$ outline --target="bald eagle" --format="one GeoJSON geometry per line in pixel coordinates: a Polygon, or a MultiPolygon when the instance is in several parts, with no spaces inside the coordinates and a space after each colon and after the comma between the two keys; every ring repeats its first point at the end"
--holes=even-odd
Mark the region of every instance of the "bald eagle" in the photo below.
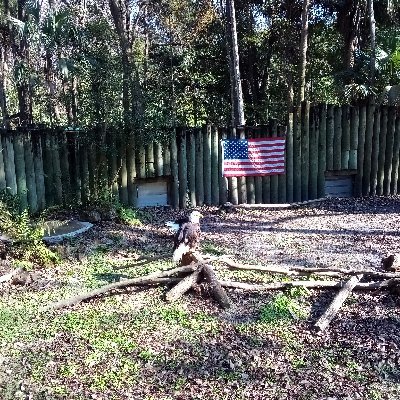
{"type": "Polygon", "coordinates": [[[177,231],[174,237],[173,260],[175,262],[179,262],[184,254],[194,251],[198,246],[200,242],[200,237],[201,233],[200,228],[200,219],[203,215],[197,211],[193,211],[188,218],[185,218],[178,220],[173,223],[166,223],[171,228],[178,227],[177,231]]]}

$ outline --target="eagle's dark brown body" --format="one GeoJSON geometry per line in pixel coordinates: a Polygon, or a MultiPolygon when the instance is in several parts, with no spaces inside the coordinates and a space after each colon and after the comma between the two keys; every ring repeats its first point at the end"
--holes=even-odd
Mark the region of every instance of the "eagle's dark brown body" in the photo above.
{"type": "Polygon", "coordinates": [[[201,232],[200,227],[198,220],[195,223],[190,220],[181,224],[174,238],[174,248],[173,259],[175,262],[179,262],[184,254],[189,253],[197,249],[200,243],[201,232]]]}

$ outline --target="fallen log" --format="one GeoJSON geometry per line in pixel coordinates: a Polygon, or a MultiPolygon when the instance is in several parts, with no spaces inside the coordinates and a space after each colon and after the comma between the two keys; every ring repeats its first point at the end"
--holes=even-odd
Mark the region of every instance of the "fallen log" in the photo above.
{"type": "Polygon", "coordinates": [[[352,291],[357,284],[359,282],[363,275],[361,274],[352,277],[347,281],[335,297],[330,305],[323,315],[319,319],[315,324],[315,327],[320,331],[325,330],[329,324],[336,315],[338,311],[352,291]]]}
{"type": "Polygon", "coordinates": [[[198,279],[203,267],[199,266],[193,273],[180,280],[166,295],[165,298],[167,302],[170,302],[175,301],[178,299],[186,292],[195,284],[197,283],[198,279]]]}
{"type": "Polygon", "coordinates": [[[319,274],[329,276],[338,276],[332,274],[352,275],[356,275],[363,274],[361,275],[371,276],[389,279],[390,278],[400,278],[400,273],[379,271],[371,269],[361,269],[354,270],[356,269],[335,268],[314,267],[290,267],[290,271],[309,274],[319,274]]]}
{"type": "Polygon", "coordinates": [[[339,277],[342,275],[357,275],[362,274],[362,275],[378,277],[386,279],[395,278],[400,278],[400,273],[378,271],[371,269],[357,270],[341,268],[311,267],[287,267],[269,266],[246,264],[242,264],[225,257],[221,257],[216,260],[227,265],[229,267],[233,269],[258,271],[263,272],[276,273],[290,275],[306,275],[313,274],[323,276],[339,277]]]}
{"type": "Polygon", "coordinates": [[[228,297],[225,291],[218,280],[213,269],[210,265],[205,264],[203,267],[203,272],[204,276],[209,283],[210,284],[211,294],[221,307],[225,309],[230,307],[230,302],[228,297]]]}
{"type": "MultiPolygon", "coordinates": [[[[290,269],[288,267],[266,266],[257,265],[245,264],[238,263],[230,259],[222,257],[218,261],[225,264],[229,267],[233,269],[244,270],[250,270],[266,272],[285,274],[290,275],[291,273],[290,269]]],[[[295,271],[294,274],[296,274],[295,271]]]]}
{"type": "Polygon", "coordinates": [[[165,271],[158,271],[141,277],[123,280],[123,281],[113,283],[94,290],[90,292],[76,296],[72,298],[63,300],[54,304],[48,307],[55,310],[74,305],[86,300],[93,298],[112,290],[120,289],[131,286],[136,285],[142,285],[151,284],[156,279],[168,277],[178,273],[188,272],[192,272],[199,266],[194,264],[192,265],[179,267],[175,268],[165,271]]]}
{"type": "MultiPolygon", "coordinates": [[[[303,287],[313,289],[320,289],[343,288],[346,282],[330,281],[316,280],[318,281],[303,281],[305,280],[282,282],[277,282],[266,284],[254,284],[232,281],[221,280],[220,282],[223,287],[237,289],[252,291],[263,291],[276,290],[294,287],[303,287]]],[[[393,286],[393,280],[388,280],[377,282],[359,283],[352,289],[361,290],[374,290],[388,288],[393,286]]]]}

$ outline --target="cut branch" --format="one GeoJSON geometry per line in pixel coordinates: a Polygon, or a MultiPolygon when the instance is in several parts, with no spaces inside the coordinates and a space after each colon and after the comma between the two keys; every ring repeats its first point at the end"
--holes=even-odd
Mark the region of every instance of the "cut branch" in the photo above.
{"type": "Polygon", "coordinates": [[[200,266],[193,273],[180,280],[178,284],[173,287],[166,295],[166,301],[170,302],[175,301],[179,298],[193,286],[198,281],[199,275],[202,270],[202,266],[200,266]]]}
{"type": "Polygon", "coordinates": [[[96,297],[109,291],[120,289],[131,286],[136,285],[144,285],[155,282],[155,278],[162,278],[169,277],[177,273],[192,272],[197,268],[197,265],[192,265],[188,266],[179,267],[165,271],[158,271],[145,276],[140,277],[126,280],[119,282],[113,283],[94,290],[85,294],[79,295],[70,299],[63,300],[52,305],[48,308],[55,309],[59,309],[77,304],[83,301],[96,297]]]}
{"type": "Polygon", "coordinates": [[[326,329],[329,324],[336,315],[338,311],[345,301],[357,284],[363,275],[361,274],[352,277],[345,283],[343,287],[336,296],[328,308],[325,312],[319,319],[316,323],[315,326],[318,330],[322,331],[326,329]]]}
{"type": "MultiPolygon", "coordinates": [[[[294,287],[302,287],[319,289],[343,288],[346,282],[330,281],[318,280],[320,281],[302,281],[276,282],[268,284],[254,284],[224,280],[220,282],[223,287],[254,291],[261,291],[276,290],[294,287]]],[[[359,290],[374,290],[387,288],[393,286],[393,281],[392,279],[379,282],[359,283],[352,289],[359,290]]]]}
{"type": "Polygon", "coordinates": [[[308,273],[312,274],[315,273],[319,273],[331,276],[337,276],[335,275],[330,275],[330,273],[337,273],[345,275],[359,275],[359,274],[389,279],[390,278],[400,278],[400,273],[388,272],[377,271],[372,269],[365,269],[359,270],[340,268],[330,268],[318,267],[314,268],[304,267],[291,267],[289,271],[293,271],[301,273],[308,273]]]}
{"type": "Polygon", "coordinates": [[[206,279],[210,283],[211,291],[212,295],[221,307],[225,309],[230,307],[230,302],[228,297],[225,291],[218,280],[213,269],[210,265],[204,265],[203,270],[204,275],[206,279]]]}
{"type": "Polygon", "coordinates": [[[291,271],[287,267],[265,266],[246,264],[241,264],[229,259],[225,258],[220,258],[218,261],[222,262],[228,266],[233,269],[248,270],[250,270],[268,272],[286,274],[290,275],[291,271]]]}

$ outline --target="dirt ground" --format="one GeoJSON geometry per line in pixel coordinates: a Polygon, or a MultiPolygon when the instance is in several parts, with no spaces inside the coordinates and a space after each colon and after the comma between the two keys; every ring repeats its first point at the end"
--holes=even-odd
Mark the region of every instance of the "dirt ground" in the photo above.
{"type": "MultiPolygon", "coordinates": [[[[319,399],[400,399],[400,299],[386,291],[356,291],[349,297],[324,334],[316,332],[312,326],[334,297],[336,290],[298,290],[259,292],[227,290],[232,306],[222,311],[209,297],[207,291],[188,293],[176,303],[168,304],[163,300],[167,288],[131,288],[59,311],[43,310],[43,306],[114,281],[172,267],[171,262],[158,262],[138,268],[115,270],[114,266],[137,254],[163,254],[171,250],[172,239],[164,222],[185,214],[165,209],[149,209],[141,214],[142,226],[127,226],[111,222],[102,222],[80,237],[55,246],[64,261],[59,266],[42,270],[37,281],[25,288],[0,283],[0,399],[69,399],[73,400],[100,399],[158,399],[319,399]]],[[[228,254],[238,262],[285,266],[360,268],[379,268],[383,255],[400,253],[399,232],[400,197],[360,199],[333,199],[307,206],[278,210],[241,210],[228,214],[215,207],[202,207],[202,252],[215,255],[228,254]]],[[[245,282],[271,282],[288,278],[257,272],[229,270],[216,266],[218,277],[245,282]]]]}

